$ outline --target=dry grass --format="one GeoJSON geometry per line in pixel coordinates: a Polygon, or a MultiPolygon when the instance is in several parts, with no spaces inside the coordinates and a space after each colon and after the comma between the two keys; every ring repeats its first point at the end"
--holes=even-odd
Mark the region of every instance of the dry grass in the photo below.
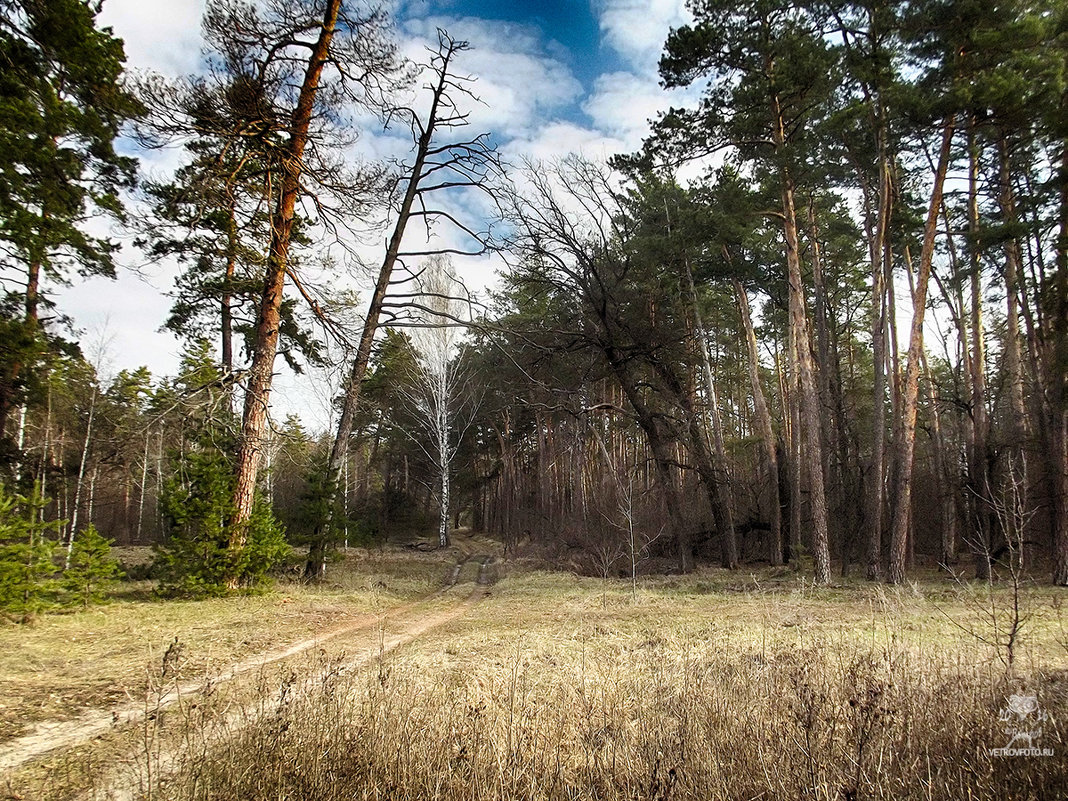
{"type": "MultiPolygon", "coordinates": [[[[320,587],[280,581],[270,593],[195,601],[164,601],[153,598],[148,582],[120,585],[111,604],[90,609],[42,616],[28,626],[10,625],[0,627],[0,742],[25,732],[34,722],[69,719],[85,708],[104,707],[144,697],[150,665],[156,665],[175,637],[181,642],[185,679],[209,676],[242,659],[288,643],[310,638],[363,614],[378,613],[438,588],[453,556],[444,552],[431,556],[395,549],[350,552],[348,559],[331,566],[329,581],[320,587]]],[[[126,548],[121,555],[129,562],[143,556],[126,548]]]]}
{"type": "MultiPolygon", "coordinates": [[[[85,753],[73,753],[19,776],[14,788],[28,798],[74,798],[125,762],[119,783],[141,790],[126,797],[172,800],[345,799],[658,799],[1056,799],[1068,788],[1068,678],[1061,591],[1037,587],[1026,592],[1029,619],[1011,683],[995,648],[978,640],[988,633],[990,596],[984,589],[935,579],[897,590],[858,582],[818,591],[789,574],[730,575],[714,570],[690,577],[647,580],[635,599],[626,583],[514,570],[465,616],[355,670],[346,669],[342,647],[260,673],[257,684],[219,693],[85,753]],[[1037,693],[1048,719],[1039,744],[1056,752],[1048,758],[994,757],[988,751],[1007,742],[999,716],[1008,693],[1022,690],[1037,693]]],[[[1009,600],[1001,589],[993,599],[997,611],[1009,600]]]]}

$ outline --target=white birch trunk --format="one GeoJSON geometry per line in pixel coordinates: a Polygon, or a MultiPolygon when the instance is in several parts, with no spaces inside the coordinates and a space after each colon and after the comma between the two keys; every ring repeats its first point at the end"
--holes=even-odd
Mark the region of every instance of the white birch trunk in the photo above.
{"type": "Polygon", "coordinates": [[[15,465],[14,475],[15,485],[18,486],[21,478],[22,458],[22,453],[25,442],[25,433],[26,405],[22,404],[19,410],[19,420],[17,440],[17,448],[18,456],[15,465]]]}
{"type": "Polygon", "coordinates": [[[77,529],[80,505],[85,475],[85,472],[90,445],[95,414],[96,398],[96,390],[94,386],[91,398],[89,414],[77,479],[75,495],[66,546],[65,566],[69,568],[73,545],[77,529]]]}
{"type": "Polygon", "coordinates": [[[450,478],[451,465],[456,451],[452,436],[454,425],[450,405],[458,388],[460,377],[454,354],[457,338],[455,322],[463,313],[462,303],[453,296],[458,285],[446,258],[432,256],[418,279],[418,291],[426,296],[422,325],[413,329],[411,339],[417,358],[417,370],[413,377],[415,385],[409,394],[409,400],[421,421],[429,441],[423,448],[438,472],[439,506],[438,540],[441,547],[449,546],[450,478]]]}
{"type": "Polygon", "coordinates": [[[145,435],[145,439],[140,486],[137,523],[136,532],[136,542],[141,543],[146,484],[147,480],[147,469],[149,454],[149,449],[150,435],[146,429],[145,435]]]}

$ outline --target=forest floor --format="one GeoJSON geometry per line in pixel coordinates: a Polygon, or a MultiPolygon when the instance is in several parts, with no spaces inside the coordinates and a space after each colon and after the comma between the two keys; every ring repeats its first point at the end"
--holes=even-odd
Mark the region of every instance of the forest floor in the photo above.
{"type": "Polygon", "coordinates": [[[331,581],[322,587],[282,584],[264,595],[196,602],[155,602],[142,589],[95,610],[40,617],[32,626],[0,628],[0,797],[35,799],[563,798],[910,797],[918,769],[930,772],[922,797],[975,797],[1054,798],[1047,788],[1068,786],[1068,627],[1063,590],[1029,585],[1019,595],[1025,616],[1008,672],[1006,643],[1015,604],[1011,588],[952,581],[934,574],[897,589],[853,580],[818,589],[792,571],[703,569],[692,575],[604,581],[502,561],[494,543],[461,537],[451,550],[424,553],[399,547],[353,553],[331,568],[331,581]],[[1045,715],[1040,745],[1053,750],[1053,759],[1000,759],[987,752],[1005,744],[1005,698],[1012,693],[1036,694],[1045,715]]]}

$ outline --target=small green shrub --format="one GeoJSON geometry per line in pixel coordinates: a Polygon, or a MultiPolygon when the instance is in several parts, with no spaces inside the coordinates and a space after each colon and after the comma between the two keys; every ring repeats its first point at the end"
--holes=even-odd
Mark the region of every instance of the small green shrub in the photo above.
{"type": "Polygon", "coordinates": [[[243,588],[253,588],[265,584],[270,571],[284,560],[289,551],[282,528],[267,504],[257,497],[249,524],[246,546],[236,556],[229,552],[229,521],[232,511],[233,478],[231,469],[222,450],[213,448],[189,452],[176,476],[165,485],[160,504],[169,529],[168,538],[156,548],[154,566],[160,578],[160,594],[193,597],[226,595],[225,577],[234,574],[243,588]]]}
{"type": "Polygon", "coordinates": [[[10,493],[0,483],[0,612],[16,616],[24,620],[54,603],[56,566],[53,559],[56,542],[47,536],[57,533],[63,521],[41,521],[41,512],[46,503],[37,486],[29,496],[10,493]]]}
{"type": "Polygon", "coordinates": [[[63,574],[62,584],[66,594],[66,600],[87,607],[91,604],[103,602],[105,590],[122,578],[123,574],[117,561],[111,555],[111,541],[103,537],[91,523],[74,541],[68,566],[63,574]]]}
{"type": "Polygon", "coordinates": [[[52,605],[55,569],[53,558],[55,543],[45,540],[34,543],[11,543],[0,546],[0,610],[24,619],[52,605]]]}

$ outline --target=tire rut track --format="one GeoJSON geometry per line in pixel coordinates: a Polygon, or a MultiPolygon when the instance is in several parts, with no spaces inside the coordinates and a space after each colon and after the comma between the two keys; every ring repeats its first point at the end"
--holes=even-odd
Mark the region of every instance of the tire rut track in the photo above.
{"type": "MultiPolygon", "coordinates": [[[[477,588],[457,603],[435,612],[410,616],[411,620],[402,620],[397,616],[392,616],[394,632],[385,634],[385,625],[391,618],[383,618],[379,637],[358,649],[354,656],[341,663],[304,677],[301,687],[289,697],[288,703],[299,702],[309,697],[313,689],[320,686],[332,676],[355,671],[372,663],[378,658],[417,639],[430,631],[461,617],[491,592],[481,581],[476,581],[477,588]]],[[[104,797],[110,801],[140,801],[145,797],[143,790],[144,776],[127,766],[123,769],[115,771],[87,794],[79,797],[79,801],[104,797]]],[[[203,746],[209,748],[216,747],[262,719],[262,698],[234,705],[215,722],[216,733],[209,736],[203,746]]],[[[177,747],[161,750],[153,759],[151,771],[155,785],[173,773],[181,766],[182,744],[179,740],[177,747]]],[[[480,580],[487,564],[492,562],[492,556],[480,562],[479,575],[480,580]]],[[[456,585],[449,585],[431,597],[440,596],[456,585]]]]}
{"type": "MultiPolygon", "coordinates": [[[[57,751],[72,748],[120,728],[129,727],[143,723],[146,717],[171,707],[180,701],[197,697],[254,671],[310,651],[342,636],[354,634],[376,627],[382,628],[393,619],[403,618],[419,608],[431,604],[455,587],[463,566],[469,561],[481,559],[476,584],[483,585],[495,583],[485,579],[486,565],[494,560],[488,555],[468,556],[457,563],[441,588],[419,599],[391,608],[383,614],[363,614],[354,622],[349,622],[283,648],[261,653],[232,665],[218,675],[177,683],[149,706],[143,701],[104,708],[87,710],[70,720],[38,722],[29,732],[0,744],[0,773],[9,773],[57,751]]],[[[477,592],[455,608],[468,607],[477,592]]],[[[417,631],[406,642],[426,630],[417,625],[410,631],[417,631]]],[[[386,640],[390,650],[404,643],[386,640]]]]}

